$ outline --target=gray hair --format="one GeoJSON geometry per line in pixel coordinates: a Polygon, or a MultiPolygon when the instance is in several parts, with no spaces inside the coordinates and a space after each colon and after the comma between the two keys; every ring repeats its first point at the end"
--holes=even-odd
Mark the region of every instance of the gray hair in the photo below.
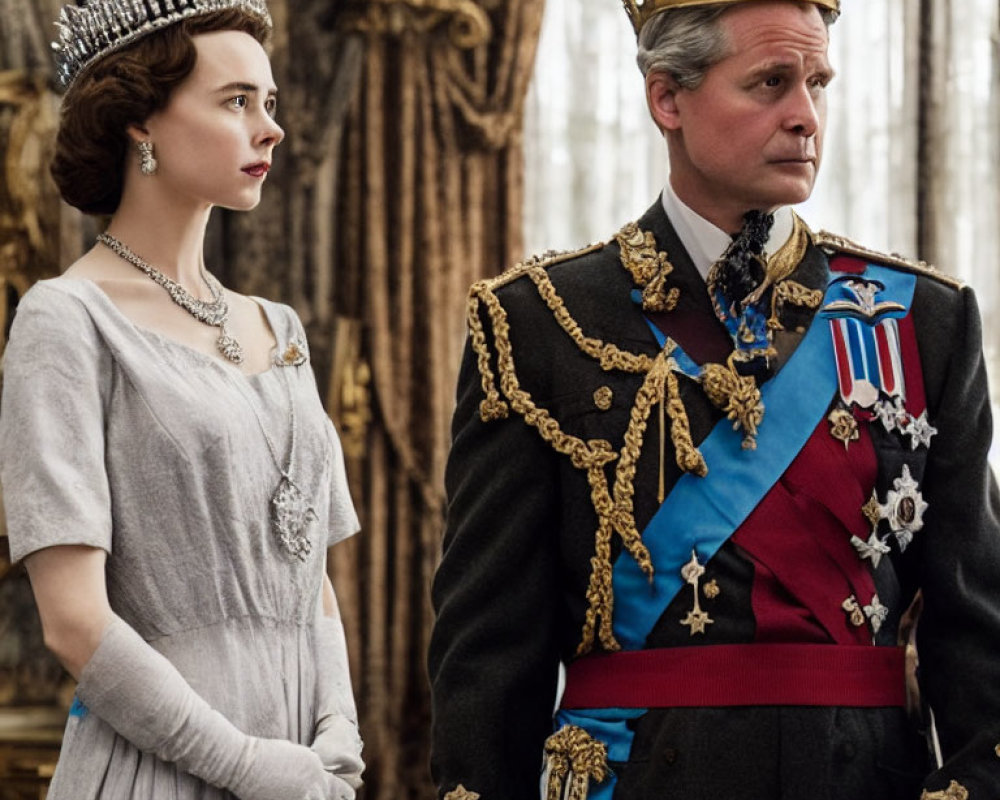
{"type": "MultiPolygon", "coordinates": [[[[731,7],[727,5],[707,5],[667,10],[656,15],[642,27],[638,39],[637,63],[644,76],[651,72],[663,72],[672,76],[682,88],[690,90],[696,89],[710,68],[725,58],[728,53],[728,41],[719,19],[731,7]]],[[[818,9],[827,28],[837,19],[838,13],[828,9],[818,9]]]]}

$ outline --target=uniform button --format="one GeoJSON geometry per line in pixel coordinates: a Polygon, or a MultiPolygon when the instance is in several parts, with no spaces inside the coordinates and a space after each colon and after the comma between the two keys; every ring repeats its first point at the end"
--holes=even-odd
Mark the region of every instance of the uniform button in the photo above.
{"type": "Polygon", "coordinates": [[[676,760],[677,756],[677,751],[673,748],[665,748],[662,752],[662,760],[667,764],[674,764],[676,760]]]}

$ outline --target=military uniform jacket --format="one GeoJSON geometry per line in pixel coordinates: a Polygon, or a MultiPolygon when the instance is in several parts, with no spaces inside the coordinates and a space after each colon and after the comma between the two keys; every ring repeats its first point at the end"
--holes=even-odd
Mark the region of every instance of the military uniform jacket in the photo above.
{"type": "MultiPolygon", "coordinates": [[[[831,265],[852,264],[910,284],[895,361],[916,408],[893,421],[886,401],[869,414],[851,407],[849,374],[818,400],[823,412],[743,522],[708,555],[692,552],[693,564],[657,562],[658,544],[686,531],[650,527],[662,502],[700,476],[698,460],[731,409],[665,357],[650,321],[696,365],[725,363],[731,340],[715,316],[707,290],[658,203],[614,241],[567,256],[536,259],[474,288],[470,296],[470,339],[462,366],[447,475],[448,523],[433,595],[437,617],[428,658],[433,695],[432,772],[442,795],[450,799],[517,800],[538,797],[544,770],[549,797],[638,798],[837,800],[1000,797],[1000,533],[997,489],[987,462],[991,425],[978,312],[972,291],[923,267],[812,233],[793,270],[776,340],[780,378],[803,397],[813,395],[811,378],[791,371],[800,347],[830,304],[831,265]],[[726,654],[722,698],[743,673],[740,645],[805,644],[896,649],[903,616],[916,600],[923,605],[916,628],[919,689],[899,705],[801,704],[764,685],[765,702],[561,710],[554,716],[561,663],[570,669],[615,650],[726,654]],[[629,629],[650,608],[623,594],[628,570],[649,579],[644,594],[657,595],[655,580],[675,580],[646,629],[629,629]],[[652,313],[642,304],[652,293],[664,302],[652,313]]],[[[760,424],[760,449],[784,436],[788,403],[772,393],[760,424]]],[[[606,684],[620,698],[623,686],[612,669],[606,684]]],[[[865,685],[865,673],[838,682],[865,685]]]]}

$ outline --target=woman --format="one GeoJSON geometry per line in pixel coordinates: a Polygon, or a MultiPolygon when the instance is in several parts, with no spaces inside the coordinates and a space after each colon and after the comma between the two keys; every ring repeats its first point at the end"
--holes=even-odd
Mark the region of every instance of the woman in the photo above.
{"type": "Polygon", "coordinates": [[[62,276],[33,286],[19,304],[6,355],[0,434],[0,468],[13,560],[25,560],[49,646],[79,683],[49,798],[238,798],[254,800],[353,798],[363,767],[341,624],[325,566],[326,547],[356,532],[358,524],[347,490],[339,441],[319,400],[301,324],[291,308],[224,290],[203,266],[203,242],[211,207],[255,208],[282,130],[275,121],[276,91],[264,46],[272,25],[263,0],[93,0],[62,15],[57,61],[66,90],[53,173],[66,200],[89,213],[112,214],[106,234],[62,276]]]}

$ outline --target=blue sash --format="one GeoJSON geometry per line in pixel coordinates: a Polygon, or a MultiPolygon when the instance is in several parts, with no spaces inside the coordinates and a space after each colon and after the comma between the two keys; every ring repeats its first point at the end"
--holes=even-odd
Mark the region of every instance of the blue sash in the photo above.
{"type": "MultiPolygon", "coordinates": [[[[655,571],[652,581],[640,570],[635,560],[623,553],[613,567],[613,632],[624,649],[640,649],[673,598],[686,585],[679,571],[695,551],[701,564],[705,564],[738,529],[793,461],[826,413],[838,386],[828,317],[822,311],[815,315],[805,336],[783,368],[760,388],[766,414],[757,436],[757,450],[742,450],[743,434],[733,430],[730,421],[721,419],[700,447],[710,472],[703,478],[684,473],[643,532],[642,538],[649,549],[655,571]]],[[[909,313],[916,276],[869,264],[863,276],[886,286],[879,298],[902,304],[909,313]]],[[[823,305],[841,297],[845,287],[835,282],[829,283],[823,305]]],[[[657,331],[661,345],[664,337],[657,331]]]]}

